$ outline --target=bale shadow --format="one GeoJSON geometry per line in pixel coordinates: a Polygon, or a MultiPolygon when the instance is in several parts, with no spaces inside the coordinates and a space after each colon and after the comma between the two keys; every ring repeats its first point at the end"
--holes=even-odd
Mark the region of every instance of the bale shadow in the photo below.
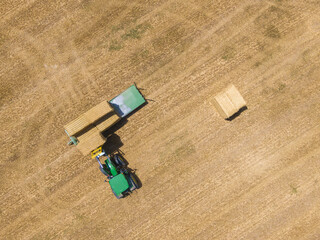
{"type": "Polygon", "coordinates": [[[245,106],[241,108],[240,107],[239,111],[234,114],[228,118],[226,118],[227,121],[231,121],[235,119],[237,117],[244,111],[248,109],[247,106],[245,106]]]}

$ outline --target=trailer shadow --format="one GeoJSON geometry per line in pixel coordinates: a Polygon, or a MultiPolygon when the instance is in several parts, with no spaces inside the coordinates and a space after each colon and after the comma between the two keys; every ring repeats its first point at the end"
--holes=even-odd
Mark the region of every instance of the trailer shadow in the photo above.
{"type": "Polygon", "coordinates": [[[101,132],[101,135],[106,139],[107,139],[112,135],[126,124],[127,124],[128,120],[126,118],[122,118],[119,122],[115,123],[114,125],[107,129],[101,132]]]}
{"type": "MultiPolygon", "coordinates": [[[[145,95],[141,92],[145,90],[146,89],[140,88],[135,84],[137,83],[134,83],[134,84],[141,95],[143,96],[145,95]]],[[[148,102],[156,102],[156,101],[152,99],[148,99],[144,97],[144,98],[146,101],[145,105],[146,104],[148,104],[148,102]]]]}

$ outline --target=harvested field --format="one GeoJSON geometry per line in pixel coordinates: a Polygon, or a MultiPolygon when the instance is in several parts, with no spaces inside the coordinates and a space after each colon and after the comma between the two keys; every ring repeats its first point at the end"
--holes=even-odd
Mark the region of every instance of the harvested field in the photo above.
{"type": "Polygon", "coordinates": [[[173,0],[108,0],[51,0],[2,0],[0,4],[0,145],[0,239],[287,239],[320,239],[320,2],[316,0],[244,0],[191,1],[173,0]],[[131,116],[115,132],[122,142],[120,149],[142,183],[142,187],[126,198],[119,200],[114,197],[98,168],[98,164],[88,156],[84,157],[75,148],[65,145],[68,141],[63,126],[103,100],[112,98],[130,86],[134,81],[149,102],[131,116]],[[248,109],[232,121],[223,120],[207,100],[231,83],[235,84],[247,103],[248,109]]]}

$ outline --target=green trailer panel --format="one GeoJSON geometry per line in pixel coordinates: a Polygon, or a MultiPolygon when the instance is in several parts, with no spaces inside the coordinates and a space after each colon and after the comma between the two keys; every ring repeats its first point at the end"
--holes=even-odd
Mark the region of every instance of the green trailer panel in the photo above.
{"type": "Polygon", "coordinates": [[[115,110],[119,117],[123,118],[142,105],[146,102],[146,101],[134,84],[132,86],[108,102],[111,104],[111,105],[115,110]]]}

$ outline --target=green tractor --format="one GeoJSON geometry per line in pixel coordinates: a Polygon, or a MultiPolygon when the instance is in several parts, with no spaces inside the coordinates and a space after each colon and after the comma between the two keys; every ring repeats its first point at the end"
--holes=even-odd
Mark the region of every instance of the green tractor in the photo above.
{"type": "Polygon", "coordinates": [[[107,180],[104,181],[109,183],[112,191],[118,200],[119,199],[124,197],[139,187],[138,181],[131,172],[126,163],[123,159],[120,154],[113,154],[109,156],[102,150],[102,147],[99,148],[92,152],[92,158],[96,158],[100,166],[99,168],[102,173],[107,176],[107,180]],[[100,158],[105,158],[105,164],[101,164],[100,158]]]}

